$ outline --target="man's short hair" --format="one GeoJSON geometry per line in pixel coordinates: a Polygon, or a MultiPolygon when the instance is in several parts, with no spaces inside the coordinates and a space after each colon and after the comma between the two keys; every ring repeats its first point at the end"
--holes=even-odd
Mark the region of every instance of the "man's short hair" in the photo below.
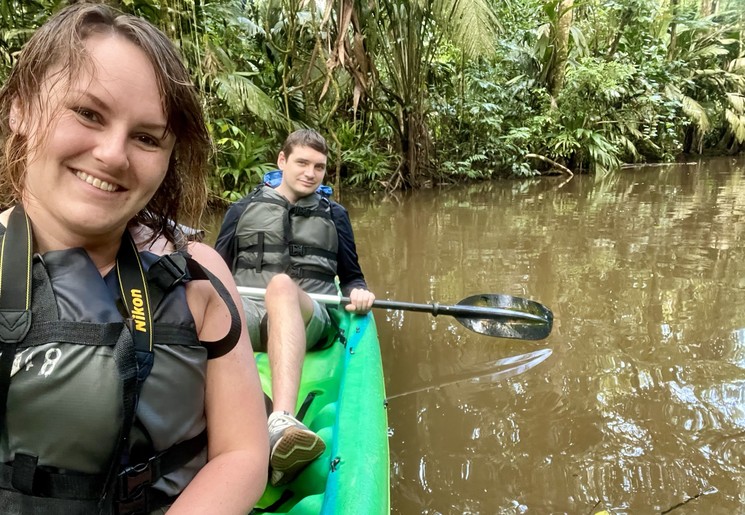
{"type": "Polygon", "coordinates": [[[287,158],[296,147],[301,146],[306,146],[321,153],[326,156],[328,155],[328,147],[326,141],[322,135],[316,131],[311,129],[301,129],[293,132],[287,137],[282,146],[281,151],[284,155],[287,158]]]}

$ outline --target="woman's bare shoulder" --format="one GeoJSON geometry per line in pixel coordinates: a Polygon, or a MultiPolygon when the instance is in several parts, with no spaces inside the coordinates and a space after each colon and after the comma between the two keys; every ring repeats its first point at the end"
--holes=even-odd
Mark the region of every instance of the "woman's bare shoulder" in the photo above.
{"type": "MultiPolygon", "coordinates": [[[[216,341],[224,337],[231,325],[230,319],[231,315],[226,302],[211,283],[207,281],[197,281],[198,284],[191,284],[191,288],[187,292],[198,329],[200,340],[205,341],[216,341]]],[[[192,258],[204,268],[213,274],[217,279],[228,291],[235,305],[240,305],[240,301],[231,272],[222,257],[212,248],[204,243],[196,242],[189,242],[187,249],[192,258]]]]}
{"type": "Polygon", "coordinates": [[[188,244],[187,249],[192,258],[216,275],[221,278],[226,276],[232,278],[232,275],[224,260],[216,250],[210,246],[204,243],[192,241],[188,244]]]}

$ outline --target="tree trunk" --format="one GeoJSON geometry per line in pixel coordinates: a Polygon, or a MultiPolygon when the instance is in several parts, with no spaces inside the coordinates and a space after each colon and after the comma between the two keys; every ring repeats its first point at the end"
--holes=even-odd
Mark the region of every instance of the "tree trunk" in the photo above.
{"type": "Polygon", "coordinates": [[[701,0],[700,5],[700,16],[703,18],[718,13],[718,0],[701,0]]]}
{"type": "Polygon", "coordinates": [[[675,57],[677,36],[676,32],[677,26],[675,19],[678,13],[678,8],[679,0],[671,0],[671,6],[670,6],[672,21],[669,27],[670,41],[668,49],[668,61],[672,61],[675,57]]]}
{"type": "Polygon", "coordinates": [[[325,129],[327,133],[334,142],[334,146],[336,151],[334,156],[335,164],[335,172],[333,178],[333,190],[335,197],[338,202],[342,202],[341,175],[341,171],[343,163],[342,154],[342,147],[336,133],[331,126],[327,126],[325,129]]]}
{"type": "Polygon", "coordinates": [[[615,53],[616,53],[619,44],[627,25],[633,17],[634,12],[633,5],[623,10],[619,24],[616,30],[616,33],[609,49],[606,55],[606,60],[612,60],[615,53]]]}
{"type": "Polygon", "coordinates": [[[400,176],[400,184],[394,184],[394,189],[407,189],[420,187],[429,179],[431,148],[432,147],[429,132],[424,115],[413,110],[404,110],[401,114],[401,127],[400,138],[401,154],[404,158],[399,172],[400,176]]]}
{"type": "Polygon", "coordinates": [[[554,33],[552,39],[554,43],[554,61],[547,78],[549,92],[553,97],[557,97],[563,86],[565,76],[569,50],[569,36],[572,25],[574,0],[561,0],[559,7],[559,17],[556,23],[552,28],[554,33]]]}

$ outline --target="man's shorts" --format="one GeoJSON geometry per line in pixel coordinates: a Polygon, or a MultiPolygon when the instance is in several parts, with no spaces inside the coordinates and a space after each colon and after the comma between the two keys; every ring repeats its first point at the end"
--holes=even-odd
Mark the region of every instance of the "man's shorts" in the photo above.
{"type": "MultiPolygon", "coordinates": [[[[263,302],[242,297],[242,301],[250,338],[254,352],[267,352],[267,324],[266,309],[263,302]]],[[[332,322],[327,308],[313,299],[314,308],[313,315],[306,325],[305,329],[306,335],[306,349],[310,349],[320,343],[325,346],[328,340],[334,336],[335,327],[332,322]]]]}

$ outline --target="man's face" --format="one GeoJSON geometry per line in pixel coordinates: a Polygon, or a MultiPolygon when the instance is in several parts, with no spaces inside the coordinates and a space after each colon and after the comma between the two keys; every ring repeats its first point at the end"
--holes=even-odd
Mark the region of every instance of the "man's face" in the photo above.
{"type": "Polygon", "coordinates": [[[314,193],[321,184],[325,176],[327,159],[326,155],[307,146],[297,146],[287,155],[280,151],[277,164],[282,173],[282,182],[276,189],[292,203],[298,202],[298,200],[314,193]]]}

